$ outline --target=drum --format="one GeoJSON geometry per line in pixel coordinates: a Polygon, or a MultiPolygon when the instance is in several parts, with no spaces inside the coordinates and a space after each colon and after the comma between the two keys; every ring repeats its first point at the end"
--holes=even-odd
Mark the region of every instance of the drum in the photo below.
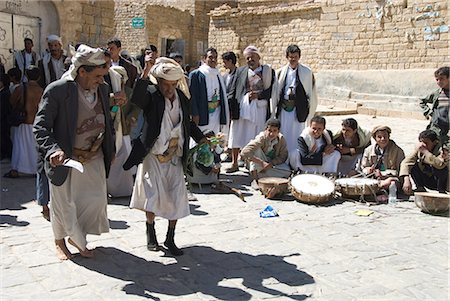
{"type": "Polygon", "coordinates": [[[314,204],[323,203],[329,201],[333,196],[335,188],[334,183],[326,177],[320,175],[308,174],[301,174],[292,178],[290,184],[291,192],[294,197],[299,201],[307,203],[314,204]]]}
{"type": "Polygon", "coordinates": [[[281,197],[288,192],[288,186],[289,180],[284,178],[274,177],[264,177],[266,178],[262,178],[258,179],[258,184],[260,188],[262,194],[267,198],[281,197]]]}
{"type": "Polygon", "coordinates": [[[373,179],[359,178],[343,178],[335,180],[336,189],[341,192],[345,196],[355,196],[372,195],[377,193],[379,189],[378,180],[373,179]]]}
{"type": "Polygon", "coordinates": [[[449,210],[450,199],[450,195],[442,193],[424,192],[415,192],[414,194],[415,204],[420,208],[422,212],[433,214],[443,213],[449,210]]]}

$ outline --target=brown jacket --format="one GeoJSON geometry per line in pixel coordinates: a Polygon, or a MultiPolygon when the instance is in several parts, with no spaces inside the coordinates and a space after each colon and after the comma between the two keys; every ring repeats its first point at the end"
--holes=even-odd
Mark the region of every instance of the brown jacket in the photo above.
{"type": "Polygon", "coordinates": [[[18,86],[14,91],[10,98],[10,102],[13,109],[21,107],[25,108],[26,114],[25,124],[33,124],[36,114],[38,110],[39,104],[44,90],[41,87],[36,81],[29,81],[31,82],[25,83],[26,87],[26,91],[24,94],[24,86],[22,85],[18,86]],[[25,96],[25,100],[24,102],[23,96],[25,96]]]}
{"type": "Polygon", "coordinates": [[[401,163],[400,172],[399,176],[406,176],[410,175],[410,172],[413,166],[417,163],[419,168],[423,171],[426,164],[438,169],[442,169],[449,165],[449,159],[444,160],[443,158],[439,156],[441,148],[440,143],[434,147],[433,151],[428,153],[425,155],[420,153],[416,150],[404,159],[401,163]]]}
{"type": "MultiPolygon", "coordinates": [[[[270,141],[263,131],[256,136],[255,139],[251,140],[241,151],[241,157],[245,160],[250,160],[254,155],[257,150],[260,149],[265,153],[266,153],[270,145],[270,141]]],[[[288,156],[288,152],[287,148],[286,141],[281,132],[278,136],[278,143],[274,147],[275,153],[275,157],[270,163],[275,166],[283,163],[287,160],[288,156]]]]}
{"type": "MultiPolygon", "coordinates": [[[[383,163],[386,169],[395,170],[398,172],[400,169],[400,165],[402,161],[405,157],[404,152],[393,140],[390,140],[385,152],[386,152],[383,157],[383,163]]],[[[366,148],[363,155],[361,164],[361,168],[369,167],[377,163],[378,156],[375,153],[375,145],[377,144],[373,144],[366,148]]]]}

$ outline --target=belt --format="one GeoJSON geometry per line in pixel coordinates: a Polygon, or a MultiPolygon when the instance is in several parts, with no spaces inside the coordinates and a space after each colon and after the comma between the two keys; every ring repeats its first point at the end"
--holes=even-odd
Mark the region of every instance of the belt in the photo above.
{"type": "Polygon", "coordinates": [[[171,138],[169,142],[169,145],[166,151],[162,154],[155,155],[160,163],[166,163],[170,161],[176,153],[176,152],[178,148],[178,137],[174,138],[171,138]]]}
{"type": "Polygon", "coordinates": [[[74,148],[72,153],[72,157],[78,161],[82,163],[85,163],[91,160],[98,152],[98,150],[94,151],[84,150],[76,148],[74,148]]]}

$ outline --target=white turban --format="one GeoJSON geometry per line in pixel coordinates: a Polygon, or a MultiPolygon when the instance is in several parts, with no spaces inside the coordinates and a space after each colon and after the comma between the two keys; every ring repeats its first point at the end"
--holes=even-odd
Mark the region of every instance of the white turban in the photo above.
{"type": "Polygon", "coordinates": [[[246,47],[243,52],[243,53],[245,56],[247,52],[249,54],[252,53],[256,53],[261,59],[261,56],[259,50],[256,46],[251,45],[247,47],[246,47]]]}
{"type": "Polygon", "coordinates": [[[60,45],[62,45],[62,41],[61,37],[60,37],[56,35],[49,35],[47,38],[47,42],[49,42],[58,41],[60,45]]]}
{"type": "Polygon", "coordinates": [[[68,71],[61,78],[66,78],[70,80],[75,80],[77,73],[78,69],[82,66],[100,66],[106,63],[104,52],[101,48],[92,48],[86,45],[82,44],[78,48],[75,54],[71,60],[72,63],[68,71]]]}
{"type": "Polygon", "coordinates": [[[154,77],[172,81],[177,81],[184,78],[184,71],[178,63],[172,59],[164,57],[160,57],[156,59],[154,66],[149,70],[154,77]]]}

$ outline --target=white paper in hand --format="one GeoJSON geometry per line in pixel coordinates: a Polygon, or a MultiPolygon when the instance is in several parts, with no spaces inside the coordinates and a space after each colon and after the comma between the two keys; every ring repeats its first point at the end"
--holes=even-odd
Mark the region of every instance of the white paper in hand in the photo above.
{"type": "Polygon", "coordinates": [[[84,171],[83,164],[78,161],[69,158],[64,161],[63,165],[69,167],[74,168],[80,172],[83,173],[84,171]]]}

